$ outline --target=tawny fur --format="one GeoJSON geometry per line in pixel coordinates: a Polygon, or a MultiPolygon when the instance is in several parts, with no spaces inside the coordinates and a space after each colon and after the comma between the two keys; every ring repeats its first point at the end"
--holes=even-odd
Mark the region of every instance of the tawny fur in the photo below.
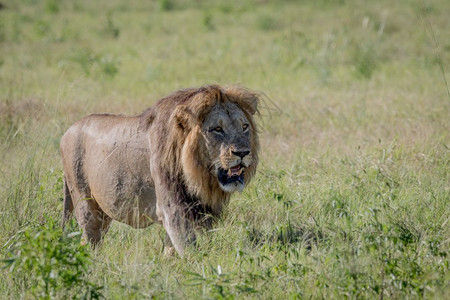
{"type": "Polygon", "coordinates": [[[258,162],[259,144],[257,131],[253,116],[258,110],[258,94],[240,87],[223,87],[213,85],[194,89],[181,90],[163,98],[141,115],[136,117],[108,115],[91,115],[74,124],[61,138],[61,152],[63,161],[65,190],[63,222],[67,220],[72,209],[83,232],[84,239],[95,244],[99,242],[113,219],[137,228],[145,227],[155,222],[163,224],[173,245],[179,254],[183,255],[185,246],[195,240],[194,229],[199,226],[209,226],[212,216],[219,216],[231,195],[220,187],[216,172],[217,167],[228,169],[238,160],[245,165],[244,181],[247,185],[255,173],[258,162]],[[232,135],[224,142],[217,142],[206,129],[209,121],[213,125],[216,116],[221,117],[228,113],[232,135]],[[249,131],[246,135],[240,132],[240,124],[248,121],[249,131]],[[232,152],[244,150],[250,153],[239,160],[232,152]]]}

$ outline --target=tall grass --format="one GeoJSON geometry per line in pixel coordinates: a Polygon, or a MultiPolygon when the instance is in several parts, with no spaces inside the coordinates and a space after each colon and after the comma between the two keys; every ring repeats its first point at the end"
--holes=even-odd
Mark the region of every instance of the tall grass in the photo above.
{"type": "Polygon", "coordinates": [[[450,59],[448,1],[218,1],[45,1],[6,1],[0,14],[0,241],[3,264],[0,298],[101,296],[108,298],[336,298],[450,298],[449,248],[450,234],[449,146],[450,105],[444,80],[450,59]],[[238,83],[265,93],[259,125],[263,152],[257,176],[243,193],[235,195],[214,229],[199,236],[198,246],[188,249],[185,258],[163,256],[164,230],[157,225],[137,231],[115,221],[99,249],[82,248],[75,233],[78,226],[73,221],[65,234],[57,228],[62,209],[62,169],[58,149],[60,136],[77,119],[94,112],[139,114],[161,97],[177,89],[211,83],[229,84],[238,83]],[[50,274],[65,274],[80,271],[80,282],[50,278],[50,274]],[[11,269],[11,264],[17,257],[30,259],[29,269],[11,269]],[[71,263],[73,252],[81,252],[87,260],[71,263]],[[66,255],[52,254],[55,248],[66,255]],[[42,239],[32,239],[39,233],[42,239]]]}

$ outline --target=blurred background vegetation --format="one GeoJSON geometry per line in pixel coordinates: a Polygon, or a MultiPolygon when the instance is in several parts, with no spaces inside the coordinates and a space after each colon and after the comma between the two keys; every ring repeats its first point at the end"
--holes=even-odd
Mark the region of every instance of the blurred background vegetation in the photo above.
{"type": "Polygon", "coordinates": [[[5,261],[0,289],[0,298],[56,297],[160,298],[405,298],[449,298],[450,187],[449,168],[450,100],[447,83],[450,55],[450,2],[446,0],[363,1],[359,0],[269,0],[193,1],[171,0],[148,1],[0,0],[0,244],[5,261]],[[185,259],[162,257],[163,230],[158,226],[136,231],[115,222],[106,238],[103,247],[95,251],[80,246],[77,225],[72,223],[70,239],[52,224],[61,217],[62,173],[58,147],[60,137],[73,122],[92,112],[139,114],[163,96],[178,89],[213,83],[242,85],[264,93],[259,122],[263,153],[257,177],[243,193],[235,196],[215,231],[207,233],[185,259]],[[63,253],[80,252],[78,259],[54,253],[55,249],[63,253]],[[79,274],[80,281],[73,280],[66,274],[79,274]]]}

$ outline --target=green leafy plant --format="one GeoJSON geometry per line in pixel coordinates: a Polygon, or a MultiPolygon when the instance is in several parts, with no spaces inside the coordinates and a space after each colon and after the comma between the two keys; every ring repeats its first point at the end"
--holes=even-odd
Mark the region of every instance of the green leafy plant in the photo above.
{"type": "Polygon", "coordinates": [[[66,235],[60,227],[56,225],[53,219],[47,217],[45,225],[39,226],[32,226],[20,231],[14,236],[9,241],[5,246],[9,251],[8,257],[2,260],[4,267],[8,269],[9,274],[17,278],[19,282],[23,274],[27,274],[28,279],[26,284],[29,285],[31,291],[34,296],[41,299],[49,299],[56,296],[89,299],[98,299],[102,297],[101,291],[102,287],[88,280],[88,268],[91,263],[89,251],[89,246],[81,245],[79,240],[80,232],[72,232],[66,235]]]}

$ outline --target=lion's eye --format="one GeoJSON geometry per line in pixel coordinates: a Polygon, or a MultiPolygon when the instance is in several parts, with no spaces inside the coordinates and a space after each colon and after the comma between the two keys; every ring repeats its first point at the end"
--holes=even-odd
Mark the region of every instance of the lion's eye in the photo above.
{"type": "Polygon", "coordinates": [[[248,129],[249,125],[247,124],[243,124],[242,128],[243,130],[244,131],[248,129]]]}
{"type": "Polygon", "coordinates": [[[218,126],[213,128],[210,130],[212,131],[220,133],[223,133],[223,131],[222,127],[218,126]]]}

